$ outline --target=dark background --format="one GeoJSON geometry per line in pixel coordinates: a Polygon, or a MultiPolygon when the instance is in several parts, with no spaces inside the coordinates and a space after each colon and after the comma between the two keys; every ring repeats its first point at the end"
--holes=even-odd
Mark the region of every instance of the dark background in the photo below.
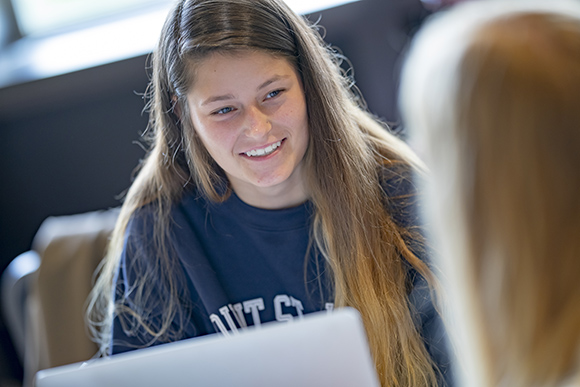
{"type": "MultiPolygon", "coordinates": [[[[0,273],[19,254],[29,249],[35,233],[43,220],[49,216],[72,214],[120,206],[119,195],[130,185],[132,172],[145,152],[135,143],[148,122],[141,96],[147,86],[146,55],[126,60],[55,77],[0,88],[0,273]]],[[[319,23],[326,30],[325,38],[328,43],[339,47],[352,63],[356,82],[373,113],[396,124],[398,120],[395,98],[401,51],[426,14],[419,0],[364,0],[309,15],[312,21],[322,15],[319,23]]],[[[8,379],[20,381],[22,371],[0,315],[0,387],[9,385],[8,379]]]]}

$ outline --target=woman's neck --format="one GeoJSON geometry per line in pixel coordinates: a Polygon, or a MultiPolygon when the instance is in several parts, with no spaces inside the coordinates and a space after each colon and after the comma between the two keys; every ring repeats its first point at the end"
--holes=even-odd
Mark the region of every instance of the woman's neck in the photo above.
{"type": "Polygon", "coordinates": [[[234,179],[230,178],[230,182],[234,192],[245,203],[254,207],[265,209],[281,209],[294,207],[303,203],[309,199],[309,195],[302,174],[295,173],[282,183],[276,185],[265,187],[261,187],[250,184],[234,179]]]}

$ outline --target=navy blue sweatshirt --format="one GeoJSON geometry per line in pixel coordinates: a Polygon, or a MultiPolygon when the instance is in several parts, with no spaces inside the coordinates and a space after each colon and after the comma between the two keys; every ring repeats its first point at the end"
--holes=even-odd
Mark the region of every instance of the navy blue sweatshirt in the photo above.
{"type": "MultiPolygon", "coordinates": [[[[301,318],[304,314],[333,308],[333,293],[326,286],[327,282],[324,262],[314,248],[308,248],[313,210],[310,202],[289,209],[275,210],[259,209],[246,204],[233,193],[224,203],[213,203],[195,192],[189,192],[171,209],[172,221],[169,232],[178,268],[184,275],[186,289],[179,289],[179,293],[189,300],[189,305],[175,322],[174,328],[181,326],[184,330],[179,338],[186,338],[219,332],[228,335],[244,327],[274,321],[284,322],[301,318]]],[[[135,308],[132,302],[138,292],[133,286],[136,274],[135,265],[148,265],[152,263],[135,257],[147,257],[153,245],[153,208],[146,206],[134,215],[128,226],[115,288],[117,300],[124,293],[128,306],[135,308]]],[[[447,374],[449,359],[446,336],[440,318],[434,308],[426,281],[411,269],[409,274],[413,289],[410,295],[411,307],[427,349],[443,373],[447,374]]],[[[418,225],[414,187],[410,179],[386,170],[383,185],[387,206],[395,221],[402,226],[411,227],[418,225]]],[[[126,333],[120,319],[115,317],[113,327],[112,354],[159,343],[141,328],[133,336],[126,333]]],[[[158,329],[161,323],[158,292],[156,287],[162,288],[162,280],[153,277],[147,284],[147,290],[152,291],[151,306],[138,312],[148,314],[154,327],[158,329]]]]}

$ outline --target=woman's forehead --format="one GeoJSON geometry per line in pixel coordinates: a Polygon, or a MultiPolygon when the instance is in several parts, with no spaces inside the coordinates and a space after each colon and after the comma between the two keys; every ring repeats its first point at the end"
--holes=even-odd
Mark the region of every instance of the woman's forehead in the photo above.
{"type": "Polygon", "coordinates": [[[192,81],[190,84],[190,90],[215,86],[220,85],[227,88],[229,82],[232,86],[241,84],[244,80],[250,83],[257,83],[257,86],[271,78],[289,78],[294,77],[298,78],[298,75],[292,63],[287,59],[278,55],[272,55],[271,53],[257,50],[236,50],[235,52],[229,51],[211,53],[195,63],[190,70],[192,81]]]}

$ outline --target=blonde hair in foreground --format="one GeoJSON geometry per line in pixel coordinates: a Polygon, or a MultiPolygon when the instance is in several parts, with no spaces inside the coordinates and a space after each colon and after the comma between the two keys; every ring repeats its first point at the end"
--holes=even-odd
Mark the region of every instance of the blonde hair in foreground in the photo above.
{"type": "Polygon", "coordinates": [[[108,352],[113,311],[128,330],[145,329],[157,342],[179,340],[181,333],[172,323],[187,318],[187,295],[177,293],[184,275],[173,268],[180,266],[171,252],[171,241],[166,232],[171,205],[193,187],[215,202],[225,200],[231,192],[225,174],[212,159],[197,137],[189,116],[186,98],[188,89],[195,80],[195,64],[211,53],[241,50],[259,50],[286,59],[297,69],[304,87],[309,119],[309,144],[305,159],[310,197],[315,213],[312,232],[313,247],[320,251],[333,275],[336,307],[353,306],[361,312],[380,379],[384,386],[428,386],[436,384],[436,370],[415,327],[408,305],[408,277],[403,258],[430,282],[430,269],[406,246],[412,232],[396,225],[386,211],[379,180],[379,164],[404,173],[420,168],[420,163],[406,145],[361,108],[357,99],[349,88],[350,81],[342,76],[334,53],[326,47],[315,28],[294,13],[280,0],[197,0],[178,2],[166,21],[158,47],[153,56],[153,71],[149,94],[150,100],[149,151],[125,200],[110,246],[89,301],[89,324],[104,353],[108,352]],[[135,304],[131,309],[120,300],[115,304],[111,290],[123,243],[123,236],[129,220],[134,213],[150,202],[158,209],[154,221],[154,241],[157,255],[134,258],[142,261],[134,266],[142,269],[134,286],[135,304]],[[164,285],[156,298],[148,292],[147,282],[158,277],[164,285]],[[164,318],[161,326],[151,326],[148,317],[158,307],[164,318]]]}
{"type": "Polygon", "coordinates": [[[448,273],[454,316],[463,334],[457,342],[465,361],[461,386],[552,386],[569,383],[580,384],[580,280],[580,197],[580,1],[506,1],[466,2],[433,19],[418,36],[410,51],[403,76],[400,99],[404,118],[418,145],[424,148],[432,176],[427,188],[428,219],[439,227],[432,231],[441,251],[442,269],[448,273]]]}

